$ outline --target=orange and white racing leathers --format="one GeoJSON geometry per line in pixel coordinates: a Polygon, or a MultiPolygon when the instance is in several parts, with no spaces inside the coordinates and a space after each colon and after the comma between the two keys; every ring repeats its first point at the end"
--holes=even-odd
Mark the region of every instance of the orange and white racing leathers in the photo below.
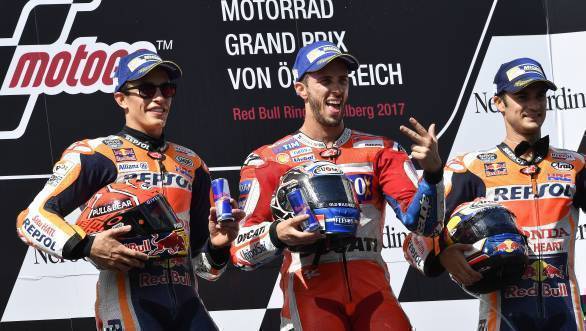
{"type": "Polygon", "coordinates": [[[34,247],[50,254],[68,259],[77,259],[88,256],[94,237],[86,235],[82,229],[64,220],[65,216],[84,203],[97,191],[108,184],[135,178],[160,188],[181,221],[189,237],[190,256],[151,261],[143,268],[134,268],[127,272],[101,270],[97,286],[96,321],[98,330],[215,330],[216,326],[198,296],[196,274],[211,281],[219,277],[229,259],[229,249],[211,249],[209,242],[208,218],[210,205],[210,178],[205,164],[194,152],[182,146],[159,139],[154,139],[138,131],[125,127],[119,134],[76,142],[66,149],[60,161],[55,164],[51,177],[26,210],[18,216],[17,231],[22,240],[34,247]]]}
{"type": "Polygon", "coordinates": [[[259,148],[248,156],[241,171],[239,202],[247,215],[231,250],[233,263],[236,267],[248,270],[259,267],[282,253],[284,257],[280,285],[284,295],[284,306],[281,312],[281,328],[298,330],[410,330],[410,323],[392,292],[386,265],[381,256],[385,201],[391,205],[400,220],[411,230],[421,234],[430,235],[436,231],[443,217],[443,186],[440,174],[424,174],[425,179],[419,180],[412,164],[404,150],[396,143],[386,138],[345,129],[330,149],[322,142],[313,140],[300,132],[287,136],[270,145],[259,148]],[[273,220],[270,207],[270,200],[279,182],[279,177],[292,167],[315,160],[326,160],[336,163],[353,183],[361,209],[361,217],[355,240],[345,249],[307,253],[292,252],[276,237],[276,224],[273,220]]]}
{"type": "MultiPolygon", "coordinates": [[[[450,214],[459,204],[483,197],[500,202],[516,215],[517,225],[527,237],[529,249],[529,264],[518,283],[481,296],[479,323],[478,330],[583,330],[583,315],[580,303],[580,294],[574,270],[575,245],[579,208],[586,208],[584,157],[579,153],[549,147],[546,142],[541,149],[536,149],[536,156],[533,163],[517,157],[509,147],[503,143],[491,150],[469,153],[451,160],[446,166],[444,180],[446,184],[446,216],[450,214]]],[[[443,270],[437,258],[441,245],[434,245],[431,240],[410,234],[405,240],[404,249],[407,260],[416,268],[428,275],[439,275],[443,270]]]]}

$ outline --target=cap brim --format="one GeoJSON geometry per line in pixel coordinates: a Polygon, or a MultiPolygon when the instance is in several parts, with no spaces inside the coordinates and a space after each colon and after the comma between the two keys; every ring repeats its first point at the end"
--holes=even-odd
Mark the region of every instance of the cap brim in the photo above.
{"type": "Polygon", "coordinates": [[[182,71],[180,67],[175,63],[171,61],[162,61],[153,64],[140,70],[139,70],[129,77],[126,81],[132,81],[137,80],[143,77],[156,68],[159,67],[163,68],[169,76],[169,80],[174,80],[182,76],[182,71]]]}
{"type": "Polygon", "coordinates": [[[314,72],[320,70],[328,64],[334,60],[338,58],[346,62],[349,72],[356,70],[358,68],[359,64],[358,60],[353,56],[349,54],[337,54],[317,61],[305,71],[305,73],[310,72],[314,72]]]}
{"type": "Polygon", "coordinates": [[[537,83],[542,82],[546,85],[547,88],[553,91],[557,91],[557,86],[552,82],[546,79],[540,78],[532,78],[524,80],[522,84],[521,84],[516,83],[510,84],[502,90],[507,92],[514,93],[515,93],[522,90],[530,85],[537,83]]]}

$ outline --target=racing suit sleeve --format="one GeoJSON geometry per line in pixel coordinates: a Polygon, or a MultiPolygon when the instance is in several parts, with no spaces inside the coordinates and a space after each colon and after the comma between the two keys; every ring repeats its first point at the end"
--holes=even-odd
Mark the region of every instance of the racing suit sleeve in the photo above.
{"type": "Polygon", "coordinates": [[[95,152],[86,139],[73,144],[65,150],[60,160],[54,165],[52,175],[28,207],[17,216],[17,233],[24,242],[36,248],[53,255],[67,259],[77,259],[89,256],[94,236],[89,236],[79,227],[66,221],[64,217],[83,204],[99,189],[115,180],[117,171],[112,161],[102,154],[95,152]]]}
{"type": "MultiPolygon", "coordinates": [[[[476,197],[484,197],[486,193],[485,185],[480,178],[466,168],[460,156],[448,162],[444,170],[444,178],[446,198],[445,223],[449,220],[450,216],[457,206],[465,202],[473,201],[476,197]]],[[[405,239],[403,246],[404,254],[407,261],[415,268],[427,276],[438,276],[445,270],[439,261],[439,255],[443,246],[443,243],[439,236],[432,238],[427,238],[414,234],[409,234],[405,239]]]]}
{"type": "Polygon", "coordinates": [[[285,246],[277,237],[276,232],[277,221],[273,222],[270,204],[273,193],[279,182],[280,177],[288,168],[283,165],[269,161],[262,161],[258,155],[250,154],[241,171],[239,202],[244,209],[246,216],[242,222],[239,233],[231,248],[231,258],[235,267],[245,270],[252,270],[269,262],[281,254],[285,246]]]}
{"type": "Polygon", "coordinates": [[[411,231],[423,236],[432,236],[440,230],[444,215],[444,192],[442,178],[443,169],[434,174],[424,173],[423,178],[419,181],[415,168],[402,148],[385,148],[378,152],[374,164],[374,172],[377,177],[384,197],[393,209],[398,219],[411,231]]]}
{"type": "Polygon", "coordinates": [[[217,248],[213,248],[209,240],[208,218],[211,204],[210,199],[210,193],[211,179],[202,162],[202,166],[196,169],[193,183],[191,207],[190,208],[190,247],[192,259],[192,264],[197,275],[207,280],[212,281],[218,279],[225,270],[229,256],[229,247],[217,248]]]}

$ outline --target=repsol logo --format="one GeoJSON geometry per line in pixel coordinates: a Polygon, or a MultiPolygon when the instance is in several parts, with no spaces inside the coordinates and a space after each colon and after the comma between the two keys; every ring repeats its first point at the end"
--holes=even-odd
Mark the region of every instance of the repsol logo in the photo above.
{"type": "Polygon", "coordinates": [[[242,233],[238,235],[236,243],[237,245],[243,243],[244,241],[248,241],[258,237],[266,231],[266,226],[261,226],[263,227],[254,228],[249,230],[249,231],[242,233]]]}
{"type": "Polygon", "coordinates": [[[180,188],[192,192],[192,185],[190,181],[184,177],[178,174],[172,173],[166,173],[162,177],[160,173],[145,172],[137,174],[135,173],[123,175],[125,180],[134,179],[136,178],[144,182],[149,185],[156,186],[162,186],[174,188],[180,188]]]}
{"type": "MultiPolygon", "coordinates": [[[[495,201],[522,200],[526,200],[534,198],[531,185],[521,185],[517,186],[497,187],[487,192],[487,197],[491,198],[495,201]]],[[[537,198],[554,198],[563,197],[572,198],[574,194],[575,190],[574,186],[569,184],[553,183],[546,183],[538,186],[537,198]]]]}
{"type": "Polygon", "coordinates": [[[421,256],[412,242],[409,242],[408,245],[409,257],[414,264],[420,267],[423,261],[422,257],[421,256]]]}
{"type": "Polygon", "coordinates": [[[54,251],[56,250],[55,246],[55,242],[52,238],[47,236],[31,222],[31,220],[27,218],[23,223],[23,228],[30,238],[34,239],[38,244],[43,246],[50,250],[54,251]]]}

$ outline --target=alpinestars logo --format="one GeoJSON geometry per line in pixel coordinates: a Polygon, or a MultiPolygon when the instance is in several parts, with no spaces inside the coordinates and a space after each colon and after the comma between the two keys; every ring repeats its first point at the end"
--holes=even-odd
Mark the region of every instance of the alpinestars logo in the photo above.
{"type": "Polygon", "coordinates": [[[6,131],[0,131],[0,139],[19,139],[24,133],[39,95],[43,93],[53,95],[65,92],[69,94],[76,94],[81,93],[88,94],[100,91],[107,93],[113,93],[115,84],[113,77],[120,58],[131,52],[140,49],[148,49],[156,51],[155,45],[146,41],[139,41],[132,44],[124,42],[117,42],[111,45],[97,42],[97,36],[79,37],[70,44],[66,43],[77,13],[93,11],[100,5],[101,0],[95,0],[88,3],[73,3],[73,0],[31,0],[24,6],[17,23],[13,36],[8,38],[0,38],[0,46],[16,46],[15,51],[0,90],[0,95],[30,95],[19,123],[15,129],[6,131]],[[34,8],[38,6],[55,5],[71,5],[59,37],[54,43],[43,45],[18,45],[28,18],[34,8]]]}

